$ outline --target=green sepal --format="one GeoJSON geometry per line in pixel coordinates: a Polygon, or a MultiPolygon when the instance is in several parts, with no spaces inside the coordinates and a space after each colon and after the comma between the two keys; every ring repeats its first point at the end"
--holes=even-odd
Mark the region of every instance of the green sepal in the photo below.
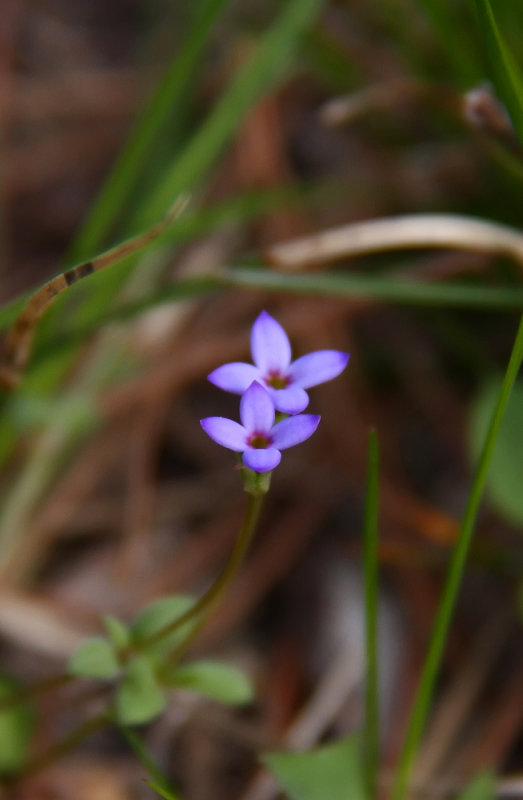
{"type": "Polygon", "coordinates": [[[271,481],[272,471],[261,473],[256,472],[242,465],[241,471],[244,489],[246,493],[253,495],[265,495],[269,490],[271,481]]]}
{"type": "Polygon", "coordinates": [[[111,643],[101,637],[94,637],[86,640],[82,643],[71,657],[67,666],[67,671],[74,676],[91,678],[96,679],[110,679],[114,677],[118,674],[120,667],[117,656],[111,643]]]}
{"type": "Polygon", "coordinates": [[[254,694],[252,685],[245,673],[236,667],[218,661],[208,660],[203,660],[176,667],[167,672],[164,676],[165,683],[168,685],[190,690],[225,704],[234,705],[246,704],[252,701],[254,694]]]}
{"type": "Polygon", "coordinates": [[[166,699],[164,693],[159,686],[155,673],[154,666],[146,656],[137,656],[128,663],[125,676],[116,691],[116,715],[119,722],[125,725],[146,724],[164,710],[166,703],[166,699]]]}

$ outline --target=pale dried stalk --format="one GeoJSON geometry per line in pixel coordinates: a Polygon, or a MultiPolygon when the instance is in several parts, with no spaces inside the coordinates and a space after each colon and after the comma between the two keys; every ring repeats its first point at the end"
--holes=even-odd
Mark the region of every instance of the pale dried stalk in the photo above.
{"type": "Polygon", "coordinates": [[[435,248],[455,249],[479,252],[495,255],[505,255],[523,265],[523,235],[516,230],[504,225],[467,216],[444,214],[420,214],[392,217],[353,223],[325,230],[313,235],[275,245],[267,249],[266,256],[277,267],[286,271],[298,271],[306,267],[338,259],[392,250],[435,248]]]}

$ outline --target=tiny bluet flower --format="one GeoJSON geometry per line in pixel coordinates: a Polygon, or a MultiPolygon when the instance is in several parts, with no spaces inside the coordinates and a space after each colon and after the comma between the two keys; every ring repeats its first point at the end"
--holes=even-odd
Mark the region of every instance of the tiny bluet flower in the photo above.
{"type": "Polygon", "coordinates": [[[262,311],[254,322],[251,332],[251,352],[254,364],[235,362],[223,365],[209,374],[208,379],[217,387],[236,394],[243,394],[254,381],[260,383],[270,395],[276,409],[283,413],[293,415],[300,413],[308,406],[309,398],[305,390],[336,377],[343,371],[349,359],[349,354],[334,350],[324,350],[312,352],[291,362],[291,346],[285,330],[268,312],[262,311]]]}
{"type": "Polygon", "coordinates": [[[304,441],[314,433],[320,421],[320,416],[305,414],[292,416],[275,423],[275,410],[272,398],[266,389],[255,380],[243,394],[240,403],[240,414],[241,424],[233,420],[222,417],[209,417],[201,420],[201,425],[205,432],[217,443],[229,449],[242,454],[243,463],[253,471],[261,473],[271,471],[281,462],[281,451],[304,441]]]}

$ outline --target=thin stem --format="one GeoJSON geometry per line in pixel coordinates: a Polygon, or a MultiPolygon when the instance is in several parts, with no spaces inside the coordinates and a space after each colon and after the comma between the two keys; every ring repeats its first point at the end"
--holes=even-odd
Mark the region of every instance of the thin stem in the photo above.
{"type": "Polygon", "coordinates": [[[180,645],[185,653],[185,645],[189,646],[198,634],[240,566],[253,536],[259,518],[264,496],[261,492],[255,494],[248,494],[248,504],[242,526],[230,558],[222,572],[211,586],[197,602],[183,614],[154,633],[133,646],[133,650],[145,650],[157,642],[171,634],[191,619],[205,611],[204,617],[195,627],[187,639],[180,645]]]}
{"type": "Polygon", "coordinates": [[[55,743],[50,747],[27,764],[23,772],[23,777],[40,771],[58,760],[64,755],[72,750],[80,743],[100,729],[107,723],[107,711],[105,710],[100,714],[95,716],[76,727],[73,731],[61,740],[55,743]]]}
{"type": "Polygon", "coordinates": [[[174,799],[175,793],[169,782],[155,762],[142,740],[136,731],[124,725],[117,724],[118,728],[144,768],[158,787],[166,792],[174,799]]]}
{"type": "Polygon", "coordinates": [[[363,737],[365,775],[368,800],[372,800],[376,792],[379,757],[379,715],[378,692],[378,643],[377,639],[378,589],[378,565],[377,552],[378,530],[378,497],[379,453],[378,438],[375,430],[370,430],[368,442],[368,463],[364,529],[364,579],[365,601],[365,643],[366,665],[365,718],[363,737]]]}
{"type": "Polygon", "coordinates": [[[251,494],[249,498],[249,502],[243,524],[230,560],[225,569],[208,593],[207,601],[201,617],[185,639],[171,654],[171,663],[179,661],[187,651],[203,630],[242,562],[254,534],[265,494],[251,494]]]}
{"type": "Polygon", "coordinates": [[[477,466],[458,538],[452,554],[442,595],[434,623],[428,651],[399,762],[392,793],[392,800],[402,800],[406,793],[416,753],[427,717],[436,679],[442,659],[451,619],[460,585],[479,507],[487,476],[492,455],[506,407],[523,358],[523,317],[522,317],[497,402],[477,466]]]}
{"type": "Polygon", "coordinates": [[[75,680],[74,676],[64,673],[43,680],[28,686],[23,687],[0,699],[0,714],[14,706],[22,704],[40,695],[59,688],[75,680]]]}

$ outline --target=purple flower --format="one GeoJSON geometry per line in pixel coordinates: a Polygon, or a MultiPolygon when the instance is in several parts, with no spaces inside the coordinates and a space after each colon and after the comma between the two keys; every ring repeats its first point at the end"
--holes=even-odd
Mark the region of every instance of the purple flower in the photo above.
{"type": "Polygon", "coordinates": [[[255,381],[247,389],[240,400],[240,416],[242,424],[224,417],[209,417],[201,420],[201,425],[205,432],[217,443],[231,450],[241,453],[245,465],[256,472],[267,472],[273,469],[280,463],[281,457],[280,451],[305,441],[315,432],[320,420],[320,416],[305,414],[289,417],[274,424],[275,410],[271,396],[261,384],[255,381]]]}
{"type": "Polygon", "coordinates": [[[207,378],[217,387],[236,394],[243,394],[253,381],[261,383],[269,393],[276,409],[283,413],[294,415],[304,410],[308,404],[309,400],[306,389],[329,380],[339,375],[347,365],[349,354],[333,350],[316,351],[301,357],[291,363],[291,349],[288,337],[281,325],[266,311],[262,311],[254,322],[251,333],[251,351],[254,364],[239,362],[229,363],[215,369],[207,378]]]}

